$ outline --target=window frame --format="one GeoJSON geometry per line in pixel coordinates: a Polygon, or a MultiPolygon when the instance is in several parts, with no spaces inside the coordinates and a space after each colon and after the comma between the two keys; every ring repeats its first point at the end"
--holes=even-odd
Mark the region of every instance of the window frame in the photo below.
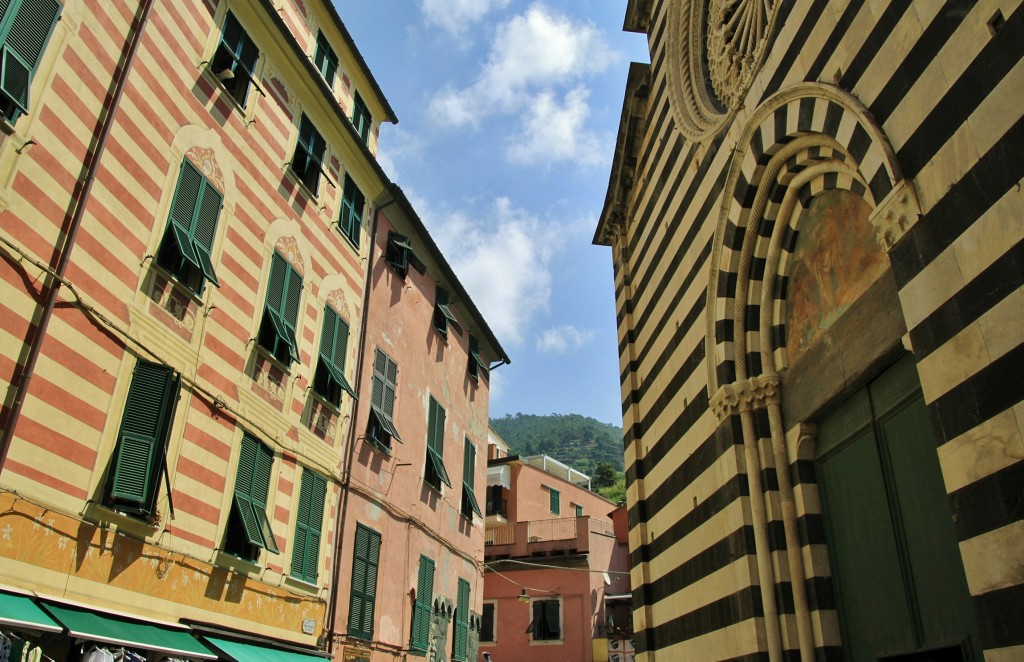
{"type": "Polygon", "coordinates": [[[385,249],[385,262],[394,269],[399,276],[404,279],[408,272],[410,256],[413,252],[413,247],[408,237],[397,232],[393,231],[389,231],[385,249]]]}
{"type": "Polygon", "coordinates": [[[301,476],[290,572],[291,577],[310,584],[316,584],[319,572],[319,560],[327,493],[327,480],[307,467],[303,467],[301,476]]]}
{"type": "Polygon", "coordinates": [[[318,30],[315,42],[312,60],[314,65],[324,79],[329,88],[333,89],[334,80],[339,67],[339,58],[322,30],[318,30]]]}
{"type": "Polygon", "coordinates": [[[318,195],[321,175],[328,178],[323,166],[327,151],[327,142],[309,117],[303,112],[300,116],[295,148],[292,159],[289,165],[291,171],[298,181],[315,199],[318,195]]]}
{"type": "Polygon", "coordinates": [[[479,641],[481,644],[486,643],[494,644],[498,642],[497,633],[498,619],[497,621],[498,603],[496,600],[484,600],[482,604],[480,635],[479,641]],[[484,634],[486,633],[485,624],[487,621],[487,613],[489,606],[491,611],[491,639],[485,639],[484,634]]]}
{"type": "Polygon", "coordinates": [[[482,513],[475,495],[475,491],[473,486],[475,479],[475,468],[476,448],[469,436],[464,436],[464,445],[463,488],[461,506],[461,514],[468,519],[472,520],[474,512],[478,517],[483,517],[482,513]]]}
{"type": "Polygon", "coordinates": [[[243,431],[239,453],[239,457],[232,497],[232,505],[225,528],[223,552],[254,563],[258,561],[261,548],[276,555],[280,553],[268,514],[270,478],[273,474],[274,451],[248,431],[243,431]]]}
{"type": "Polygon", "coordinates": [[[451,488],[452,484],[443,462],[444,448],[444,431],[446,419],[446,412],[437,400],[431,394],[428,404],[428,418],[426,454],[424,473],[424,481],[438,491],[442,490],[441,483],[451,488]]]}
{"type": "Polygon", "coordinates": [[[430,637],[433,595],[434,576],[436,568],[434,560],[422,554],[420,556],[413,613],[411,621],[410,654],[417,655],[425,655],[430,647],[430,637]]]}
{"type": "Polygon", "coordinates": [[[156,264],[197,296],[202,297],[207,279],[219,288],[220,284],[213,265],[212,254],[224,198],[222,194],[188,158],[183,158],[171,200],[165,231],[156,255],[156,264]]]}
{"type": "Polygon", "coordinates": [[[350,588],[348,635],[356,638],[372,641],[375,612],[376,587],[380,561],[381,534],[369,527],[357,522],[353,548],[352,579],[350,588]],[[357,589],[360,563],[365,567],[361,589],[357,589]],[[353,624],[357,618],[362,629],[353,624]],[[359,554],[362,547],[363,553],[359,554]]]}
{"type": "Polygon", "coordinates": [[[453,328],[460,336],[463,332],[463,328],[452,311],[449,294],[447,290],[438,284],[435,289],[435,306],[433,320],[433,326],[446,341],[448,338],[449,327],[453,328]]]}
{"type": "Polygon", "coordinates": [[[370,419],[367,428],[367,440],[381,452],[391,453],[391,438],[403,444],[394,422],[394,406],[397,399],[397,382],[398,364],[377,346],[375,353],[371,383],[370,419]]]}
{"type": "Polygon", "coordinates": [[[257,87],[255,72],[259,59],[260,51],[232,11],[228,10],[221,25],[221,35],[209,63],[209,69],[213,77],[239,107],[246,108],[250,87],[257,87]],[[237,42],[233,44],[227,42],[229,27],[238,29],[237,42]],[[225,57],[230,59],[231,65],[218,71],[220,61],[226,67],[225,57]],[[231,75],[222,75],[226,70],[231,75]]]}
{"type": "Polygon", "coordinates": [[[353,111],[351,119],[353,126],[360,137],[365,144],[369,145],[369,136],[372,125],[372,115],[358,91],[355,91],[353,97],[353,111]]]}
{"type": "Polygon", "coordinates": [[[50,8],[44,8],[36,4],[29,7],[42,10],[52,9],[54,15],[48,19],[49,13],[45,12],[30,16],[30,12],[22,13],[26,0],[11,0],[0,18],[0,119],[13,125],[22,114],[29,114],[31,106],[31,88],[33,79],[57,23],[65,6],[60,0],[43,0],[52,3],[50,8]],[[8,66],[20,69],[8,81],[8,66]],[[11,32],[18,28],[22,29],[17,33],[18,39],[10,40],[11,32]],[[45,33],[37,29],[48,21],[45,33]],[[23,23],[42,20],[41,24],[27,25],[23,23]]]}
{"type": "Polygon", "coordinates": [[[341,402],[341,393],[346,392],[353,398],[358,397],[345,375],[345,369],[350,333],[349,323],[328,303],[324,308],[317,362],[314,372],[311,386],[313,393],[334,407],[339,409],[341,402]]]}
{"type": "Polygon", "coordinates": [[[261,321],[256,338],[257,345],[265,352],[289,371],[291,364],[300,362],[297,328],[302,304],[303,276],[276,249],[272,255],[261,321]]]}
{"type": "Polygon", "coordinates": [[[167,477],[166,455],[180,391],[181,376],[169,366],[139,359],[134,366],[127,393],[104,491],[103,505],[116,511],[141,519],[150,519],[155,515],[156,499],[162,472],[167,477]]]}
{"type": "Polygon", "coordinates": [[[530,604],[530,622],[526,630],[532,644],[543,644],[547,645],[564,643],[564,622],[562,606],[562,596],[552,598],[532,598],[530,604]],[[548,620],[551,615],[550,611],[551,607],[557,608],[557,618],[556,631],[552,632],[548,620]],[[537,636],[535,632],[541,624],[545,626],[541,636],[537,636]],[[537,606],[540,606],[542,623],[538,623],[537,606]]]}
{"type": "Polygon", "coordinates": [[[473,334],[469,334],[469,352],[467,368],[467,372],[474,382],[478,383],[481,373],[487,378],[489,375],[489,367],[482,357],[480,347],[479,340],[473,334]]]}
{"type": "Polygon", "coordinates": [[[337,226],[342,235],[358,250],[360,246],[361,233],[363,222],[363,213],[366,206],[365,196],[347,171],[344,177],[342,188],[342,196],[337,226]]]}
{"type": "Polygon", "coordinates": [[[547,487],[549,494],[549,512],[557,516],[560,516],[560,491],[551,487],[547,487]]]}

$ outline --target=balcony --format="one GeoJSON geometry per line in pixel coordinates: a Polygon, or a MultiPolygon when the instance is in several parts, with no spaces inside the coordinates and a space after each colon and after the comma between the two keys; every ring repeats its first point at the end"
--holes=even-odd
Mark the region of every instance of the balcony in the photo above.
{"type": "Polygon", "coordinates": [[[487,527],[485,535],[485,558],[520,558],[538,556],[590,553],[590,533],[609,536],[614,535],[611,523],[592,520],[588,515],[572,518],[563,518],[514,523],[487,527]]]}

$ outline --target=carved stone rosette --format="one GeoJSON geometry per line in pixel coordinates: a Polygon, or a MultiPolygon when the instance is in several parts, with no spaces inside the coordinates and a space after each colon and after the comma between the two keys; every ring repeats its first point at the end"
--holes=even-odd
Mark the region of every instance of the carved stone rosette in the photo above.
{"type": "Polygon", "coordinates": [[[732,414],[764,407],[769,403],[779,403],[780,391],[780,377],[776,374],[765,374],[721,386],[710,400],[710,406],[719,421],[723,421],[732,414]]]}

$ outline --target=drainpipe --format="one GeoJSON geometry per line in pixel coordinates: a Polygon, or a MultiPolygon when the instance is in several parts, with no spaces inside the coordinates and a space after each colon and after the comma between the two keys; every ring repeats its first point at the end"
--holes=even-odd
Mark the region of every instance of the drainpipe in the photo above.
{"type": "Polygon", "coordinates": [[[15,389],[15,394],[0,441],[0,471],[4,466],[36,363],[52,316],[61,284],[68,266],[87,203],[123,93],[129,73],[135,60],[139,44],[153,5],[153,0],[142,0],[123,50],[120,66],[115,71],[105,102],[106,110],[97,120],[98,128],[93,148],[83,163],[84,177],[80,177],[67,212],[71,217],[63,244],[60,248],[37,326],[32,336],[21,379],[15,389]]]}
{"type": "MultiPolygon", "coordinates": [[[[336,632],[335,623],[338,594],[338,578],[340,574],[342,543],[347,511],[351,473],[355,444],[357,440],[356,423],[357,399],[351,398],[351,409],[349,430],[346,436],[346,456],[342,471],[341,495],[335,520],[336,524],[333,544],[334,554],[327,617],[327,651],[333,655],[336,632]]],[[[357,392],[360,385],[366,360],[365,343],[369,318],[371,286],[374,262],[375,244],[379,215],[381,211],[395,202],[394,197],[377,206],[373,211],[370,231],[366,274],[364,278],[364,287],[362,313],[358,345],[358,359],[356,368],[355,385],[357,392]]]]}

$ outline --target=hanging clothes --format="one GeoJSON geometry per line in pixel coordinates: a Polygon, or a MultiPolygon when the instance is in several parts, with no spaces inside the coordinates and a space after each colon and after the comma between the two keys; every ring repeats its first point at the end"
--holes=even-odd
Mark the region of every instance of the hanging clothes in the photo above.
{"type": "Polygon", "coordinates": [[[12,640],[5,634],[7,633],[0,632],[0,662],[9,662],[12,646],[12,640]]]}
{"type": "Polygon", "coordinates": [[[94,644],[82,658],[81,662],[115,662],[115,659],[112,653],[106,649],[95,645],[94,644]]]}

